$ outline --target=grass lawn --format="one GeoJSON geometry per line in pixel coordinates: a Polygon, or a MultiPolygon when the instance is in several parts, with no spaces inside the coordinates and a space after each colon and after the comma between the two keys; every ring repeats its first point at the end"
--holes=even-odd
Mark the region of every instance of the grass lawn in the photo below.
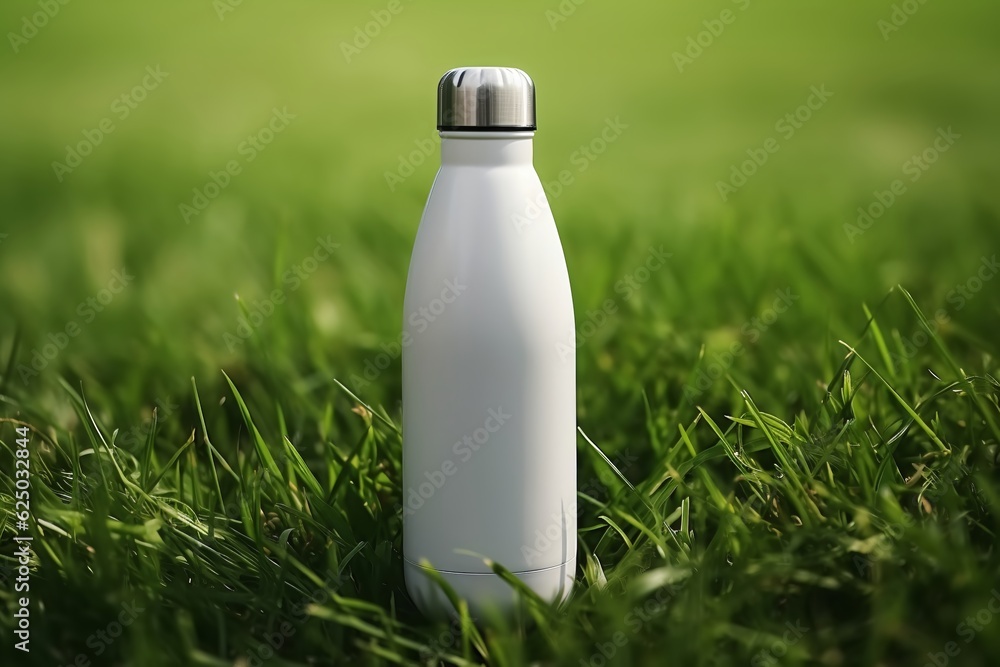
{"type": "Polygon", "coordinates": [[[328,3],[69,3],[53,9],[18,0],[0,8],[6,43],[0,58],[0,664],[62,666],[411,664],[708,665],[990,665],[1000,660],[1000,388],[998,359],[1000,216],[1000,46],[996,3],[973,1],[888,2],[694,2],[328,3]],[[523,616],[505,621],[432,623],[419,616],[402,586],[399,332],[410,247],[437,161],[433,87],[445,69],[481,63],[522,67],[538,85],[537,171],[546,184],[567,257],[578,321],[579,569],[573,598],[557,609],[524,595],[523,616]],[[30,653],[15,650],[18,611],[29,597],[30,653]],[[30,468],[30,518],[19,525],[18,483],[30,468]],[[25,536],[31,536],[27,578],[18,568],[25,536]],[[23,22],[42,10],[52,13],[33,33],[23,22]]]}

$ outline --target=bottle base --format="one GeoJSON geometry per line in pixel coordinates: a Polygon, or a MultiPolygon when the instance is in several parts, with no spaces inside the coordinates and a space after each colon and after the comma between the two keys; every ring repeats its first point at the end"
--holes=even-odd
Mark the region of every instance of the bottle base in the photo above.
{"type": "MultiPolygon", "coordinates": [[[[484,621],[495,615],[511,617],[518,603],[516,590],[494,573],[470,573],[438,571],[437,575],[451,586],[457,595],[468,603],[471,618],[484,621]]],[[[457,612],[438,584],[429,576],[426,568],[404,559],[404,577],[408,593],[417,607],[426,617],[438,619],[458,616],[457,612]]],[[[549,601],[560,601],[567,598],[573,586],[576,563],[575,557],[559,565],[542,569],[512,573],[542,598],[549,601]]]]}

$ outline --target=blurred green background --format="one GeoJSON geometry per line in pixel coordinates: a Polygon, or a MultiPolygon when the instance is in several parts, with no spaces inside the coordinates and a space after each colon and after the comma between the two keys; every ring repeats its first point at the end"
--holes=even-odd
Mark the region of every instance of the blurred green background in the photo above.
{"type": "MultiPolygon", "coordinates": [[[[501,64],[525,68],[537,82],[539,113],[535,166],[544,182],[569,169],[575,182],[551,201],[564,242],[580,316],[613,294],[613,283],[642,260],[650,243],[664,244],[674,258],[615,324],[660,339],[679,330],[691,347],[671,352],[693,360],[701,340],[728,336],[778,288],[795,287],[806,303],[781,323],[809,346],[859,330],[862,301],[878,301],[895,283],[905,283],[932,312],[955,282],[967,278],[994,248],[998,230],[997,151],[1000,134],[1000,45],[994,37],[1000,9],[988,2],[926,2],[885,40],[878,22],[892,20],[893,2],[515,2],[495,3],[403,2],[388,13],[388,3],[232,3],[225,0],[154,5],[121,2],[67,3],[31,39],[0,51],[0,206],[3,237],[0,253],[0,351],[9,350],[16,326],[21,328],[20,363],[77,315],[77,305],[98,293],[122,266],[136,277],[30,385],[45,386],[53,369],[67,369],[153,397],[164,374],[181,379],[239,361],[247,350],[224,341],[241,314],[234,293],[251,303],[282,283],[278,277],[311,253],[319,235],[341,245],[279,310],[301,327],[294,345],[268,344],[300,369],[322,368],[344,377],[361,370],[366,355],[397,337],[409,249],[438,160],[435,151],[391,192],[385,178],[434,134],[435,85],[444,70],[465,64],[501,64]],[[851,242],[843,228],[901,173],[905,162],[931,145],[938,129],[951,127],[962,136],[864,235],[851,242]],[[781,148],[725,203],[716,186],[770,136],[781,148]],[[244,167],[207,209],[186,222],[178,209],[234,158],[244,167]],[[115,129],[60,183],[52,165],[108,118],[115,129]],[[825,86],[833,95],[790,139],[776,132],[775,124],[806,101],[812,86],[825,86]],[[240,144],[266,126],[274,108],[287,109],[296,118],[248,164],[240,144]],[[582,171],[573,154],[598,136],[608,118],[628,125],[620,138],[582,171]],[[148,66],[160,68],[167,76],[122,118],[120,97],[142,83],[148,66]],[[674,57],[700,35],[706,47],[680,71],[674,57]],[[706,31],[725,9],[734,19],[709,41],[706,31]],[[374,18],[392,17],[368,42],[358,36],[374,18]],[[344,44],[364,46],[346,58],[344,44]]],[[[37,3],[6,2],[0,12],[5,31],[26,34],[23,21],[40,7],[37,3]]],[[[996,315],[995,300],[972,301],[963,319],[996,315]]],[[[391,401],[394,384],[371,387],[374,400],[391,401]]],[[[591,343],[598,350],[611,328],[591,343]]]]}

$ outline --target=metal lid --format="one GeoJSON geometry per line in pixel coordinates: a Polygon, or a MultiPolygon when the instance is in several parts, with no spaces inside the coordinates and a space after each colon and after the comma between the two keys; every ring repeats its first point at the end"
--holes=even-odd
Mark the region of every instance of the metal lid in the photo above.
{"type": "Polygon", "coordinates": [[[500,67],[464,67],[450,70],[441,78],[438,88],[437,126],[439,130],[462,131],[532,131],[536,130],[534,84],[526,73],[516,68],[500,67]]]}

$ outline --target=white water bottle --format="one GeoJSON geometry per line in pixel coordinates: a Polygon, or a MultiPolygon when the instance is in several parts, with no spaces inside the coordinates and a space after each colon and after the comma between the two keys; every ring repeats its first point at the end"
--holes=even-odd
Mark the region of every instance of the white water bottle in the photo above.
{"type": "Polygon", "coordinates": [[[513,588],[492,572],[485,558],[501,564],[546,600],[563,599],[573,584],[576,553],[576,434],[574,313],[565,259],[543,188],[532,163],[535,110],[534,84],[524,72],[513,68],[458,68],[445,74],[438,87],[438,126],[441,136],[441,162],[416,237],[406,285],[403,344],[403,532],[405,581],[413,601],[428,616],[453,614],[451,605],[424,567],[428,564],[469,604],[474,618],[510,612],[516,600],[513,588]]]}

